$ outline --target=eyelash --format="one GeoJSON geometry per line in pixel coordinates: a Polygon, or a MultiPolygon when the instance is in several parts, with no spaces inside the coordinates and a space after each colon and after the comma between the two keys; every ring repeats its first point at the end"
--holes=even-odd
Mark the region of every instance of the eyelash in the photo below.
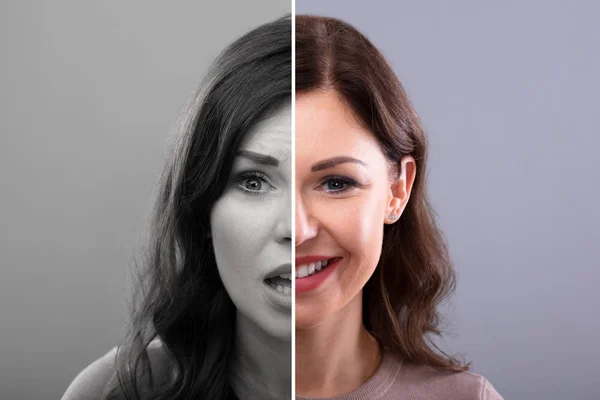
{"type": "Polygon", "coordinates": [[[346,177],[342,176],[329,176],[324,178],[321,182],[319,186],[320,188],[324,188],[327,184],[336,183],[340,183],[344,186],[340,189],[335,190],[330,190],[324,189],[327,193],[340,194],[352,189],[353,188],[360,186],[357,181],[351,178],[346,177]]]}
{"type": "Polygon", "coordinates": [[[252,195],[258,195],[270,191],[275,188],[269,183],[268,177],[264,174],[256,171],[246,172],[239,175],[237,181],[238,186],[244,193],[252,195]],[[260,190],[256,191],[247,189],[242,183],[250,179],[256,179],[260,180],[264,184],[265,184],[271,188],[264,190],[260,190]]]}

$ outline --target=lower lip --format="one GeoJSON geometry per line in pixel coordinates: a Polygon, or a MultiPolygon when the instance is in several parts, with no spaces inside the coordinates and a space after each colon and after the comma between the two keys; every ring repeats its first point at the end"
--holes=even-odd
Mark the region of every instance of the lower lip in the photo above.
{"type": "Polygon", "coordinates": [[[332,273],[339,263],[340,259],[336,259],[328,264],[326,268],[312,275],[303,278],[299,278],[295,279],[295,293],[303,293],[315,290],[315,289],[319,288],[332,273]]]}
{"type": "Polygon", "coordinates": [[[270,284],[266,282],[263,282],[264,286],[263,296],[267,301],[269,303],[275,308],[285,312],[291,312],[292,298],[291,293],[289,294],[281,293],[270,284]]]}

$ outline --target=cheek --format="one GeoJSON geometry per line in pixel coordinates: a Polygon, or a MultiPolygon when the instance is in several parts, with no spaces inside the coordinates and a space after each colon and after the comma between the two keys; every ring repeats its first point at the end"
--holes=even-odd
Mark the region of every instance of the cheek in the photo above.
{"type": "Polygon", "coordinates": [[[380,252],[383,234],[383,215],[384,205],[380,196],[366,194],[347,199],[331,200],[335,207],[331,211],[328,223],[330,233],[339,246],[348,254],[353,261],[362,264],[361,260],[366,260],[378,259],[380,252]]]}
{"type": "Polygon", "coordinates": [[[328,233],[346,258],[345,267],[339,271],[339,294],[341,303],[345,303],[361,291],[375,270],[380,258],[383,239],[384,217],[388,200],[386,187],[382,185],[373,185],[370,190],[364,191],[353,197],[345,199],[332,199],[330,203],[338,205],[330,213],[328,233]]]}
{"type": "Polygon", "coordinates": [[[232,193],[226,193],[215,205],[211,214],[211,230],[217,265],[224,281],[234,280],[231,282],[224,282],[226,286],[234,284],[244,284],[246,278],[253,277],[258,272],[256,267],[260,258],[265,241],[265,237],[268,233],[268,226],[266,226],[268,208],[263,202],[250,200],[241,200],[239,195],[232,193]]]}

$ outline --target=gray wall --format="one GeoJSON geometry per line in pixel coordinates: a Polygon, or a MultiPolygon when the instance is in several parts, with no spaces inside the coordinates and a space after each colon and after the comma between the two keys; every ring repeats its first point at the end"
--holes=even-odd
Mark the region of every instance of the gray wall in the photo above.
{"type": "Polygon", "coordinates": [[[453,324],[450,329],[458,335],[445,340],[447,350],[464,353],[473,363],[474,371],[485,375],[507,399],[599,399],[600,353],[600,327],[597,291],[600,283],[600,211],[600,165],[599,80],[600,62],[600,3],[592,1],[415,1],[320,1],[296,0],[296,12],[322,14],[347,20],[365,33],[385,53],[406,88],[431,138],[431,168],[429,176],[431,194],[460,275],[458,289],[448,316],[453,324]]]}
{"type": "Polygon", "coordinates": [[[136,1],[17,0],[1,2],[0,11],[0,225],[0,399],[58,399],[78,372],[120,342],[126,315],[128,269],[142,242],[153,200],[155,184],[163,162],[170,129],[213,58],[231,41],[255,26],[290,12],[290,0],[254,1],[136,1]]]}

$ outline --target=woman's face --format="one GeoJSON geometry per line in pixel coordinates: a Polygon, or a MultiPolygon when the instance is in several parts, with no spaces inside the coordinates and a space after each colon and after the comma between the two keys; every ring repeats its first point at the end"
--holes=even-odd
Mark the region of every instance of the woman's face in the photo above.
{"type": "Polygon", "coordinates": [[[226,289],[242,317],[252,322],[272,336],[289,340],[291,336],[291,178],[291,107],[285,106],[272,116],[256,124],[237,152],[227,188],[215,205],[211,214],[211,232],[219,273],[226,289]]]}
{"type": "Polygon", "coordinates": [[[360,293],[377,266],[381,252],[384,224],[394,222],[387,217],[391,214],[399,215],[407,198],[394,182],[389,163],[375,137],[355,120],[352,113],[333,91],[316,91],[296,96],[296,132],[295,136],[296,172],[296,224],[295,229],[296,251],[296,329],[304,329],[318,325],[341,310],[360,293]],[[325,268],[319,261],[324,259],[329,260],[325,268]],[[313,265],[315,273],[303,278],[308,273],[313,272],[313,265]]]}

